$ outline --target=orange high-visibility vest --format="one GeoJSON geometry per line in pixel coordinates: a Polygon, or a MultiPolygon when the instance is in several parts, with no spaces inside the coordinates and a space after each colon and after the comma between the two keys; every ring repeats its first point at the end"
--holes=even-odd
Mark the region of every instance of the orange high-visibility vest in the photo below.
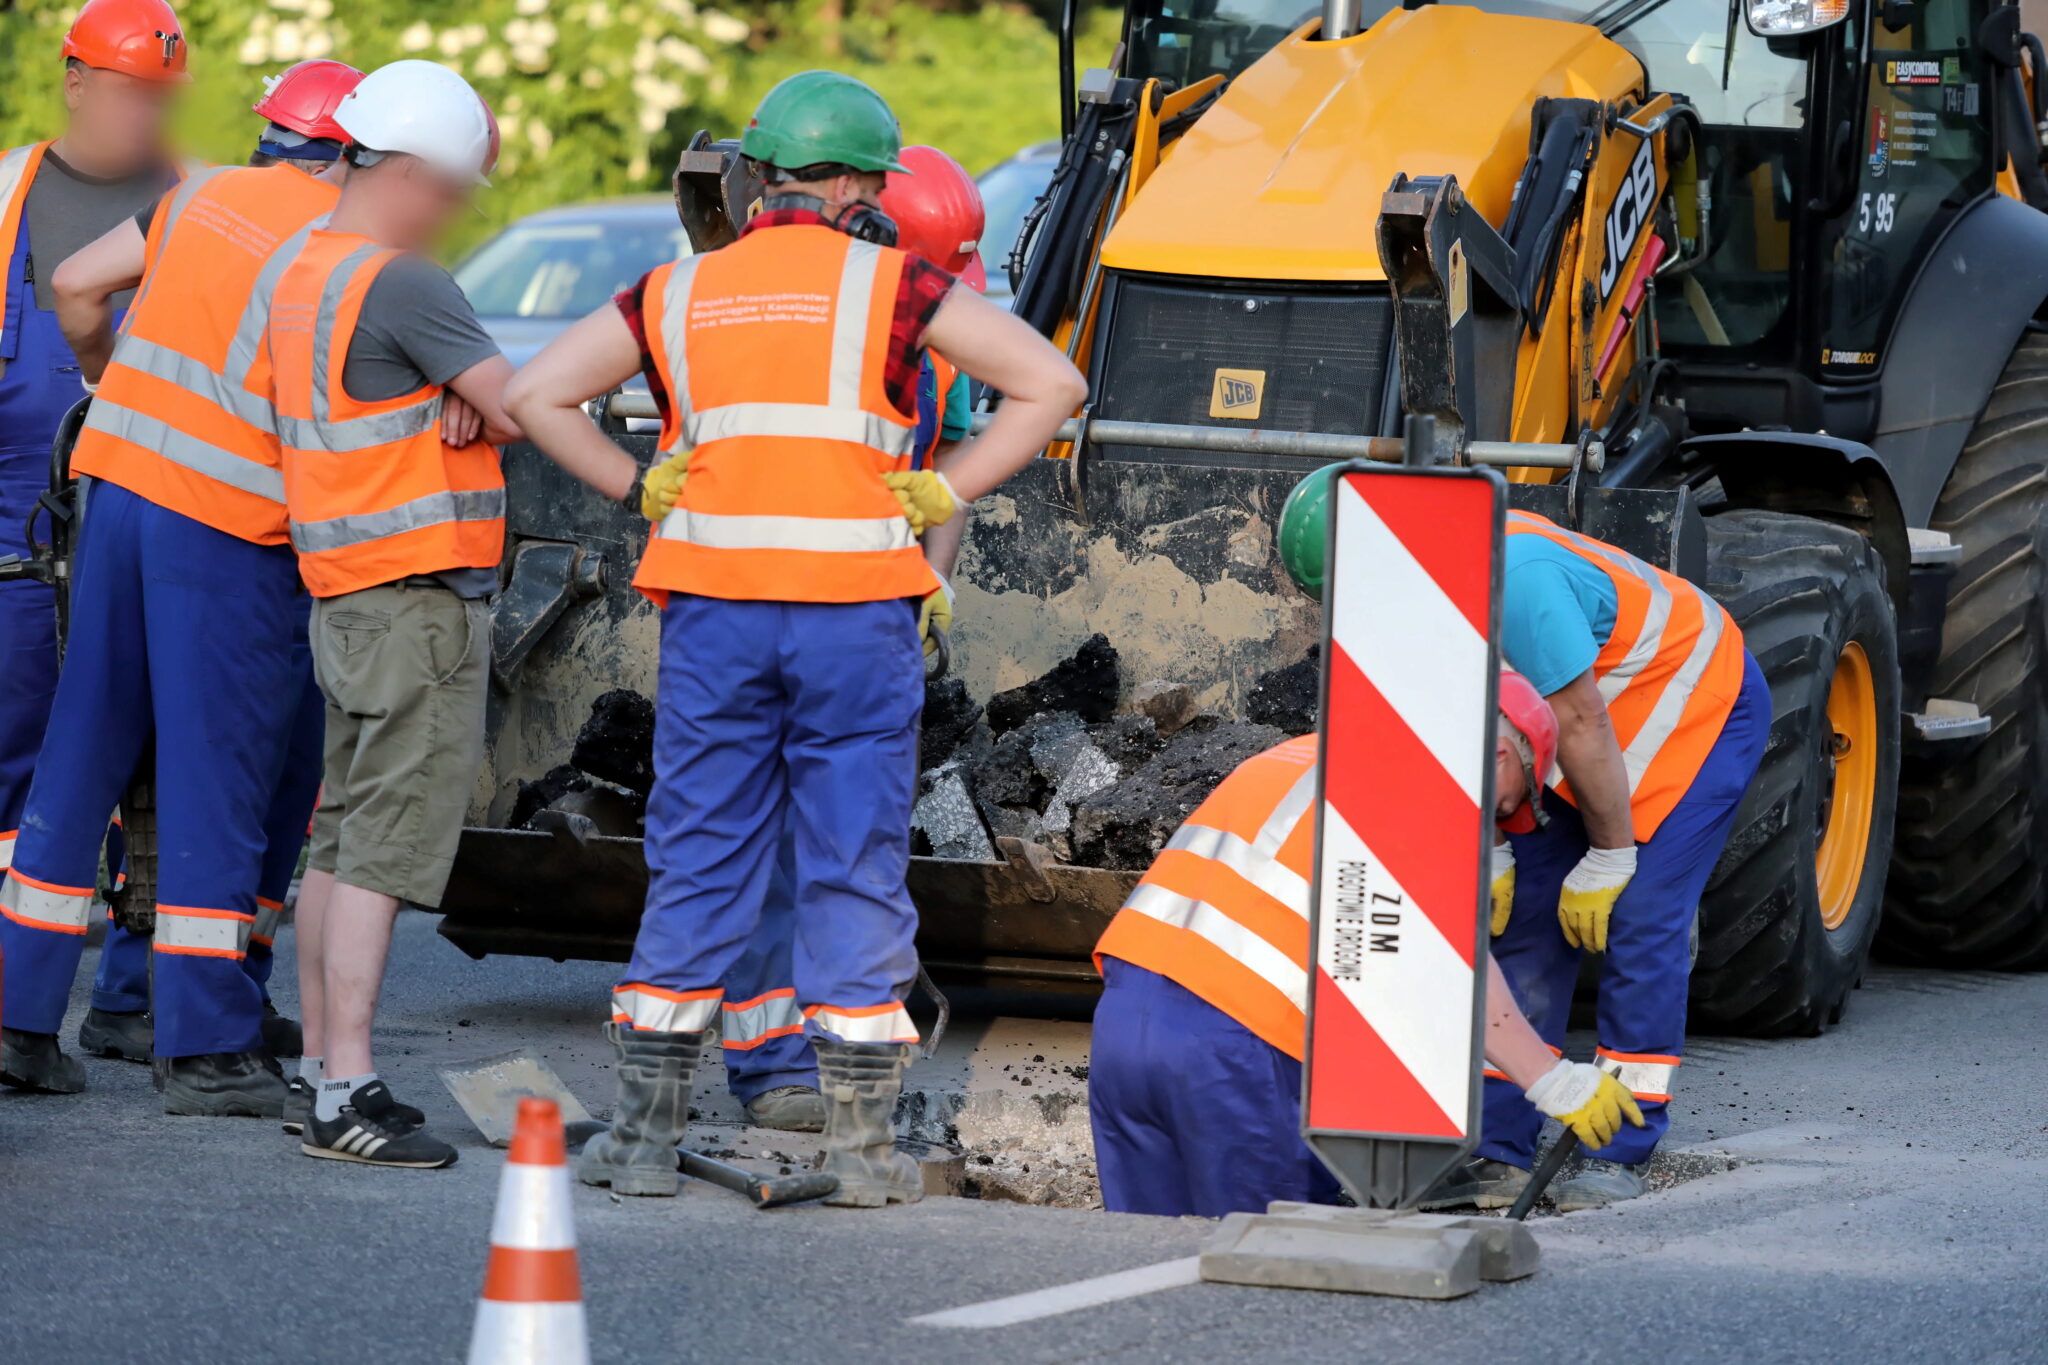
{"type": "MultiPolygon", "coordinates": [[[[1648,841],[1692,783],[1722,731],[1740,691],[1745,671],[1741,630],[1722,607],[1697,586],[1597,540],[1565,530],[1536,514],[1512,510],[1507,517],[1506,534],[1538,534],[1603,570],[1618,595],[1615,624],[1592,668],[1620,745],[1629,780],[1636,841],[1648,841]]],[[[1559,782],[1557,792],[1571,801],[1569,787],[1559,782]]]]}
{"type": "Polygon", "coordinates": [[[1237,1021],[1259,1038],[1299,1061],[1304,1054],[1317,777],[1318,735],[1306,735],[1285,742],[1245,761],[1214,789],[1169,841],[1094,949],[1098,970],[1104,957],[1117,958],[1169,978],[1237,1021]]]}
{"type": "Polygon", "coordinates": [[[74,470],[113,482],[161,506],[248,541],[269,545],[288,540],[284,485],[264,337],[273,287],[320,219],[334,207],[338,189],[288,166],[262,168],[221,167],[188,177],[158,212],[146,239],[145,274],[73,455],[74,470]]]}
{"type": "Polygon", "coordinates": [[[307,589],[317,597],[335,596],[413,576],[464,567],[497,567],[505,539],[505,487],[496,449],[480,442],[461,448],[447,446],[439,436],[443,387],[434,384],[395,399],[364,403],[348,396],[343,384],[345,359],[365,297],[379,272],[402,253],[361,236],[316,229],[276,285],[266,337],[274,379],[291,539],[307,589]]]}
{"type": "Polygon", "coordinates": [[[33,299],[10,300],[10,293],[20,281],[15,272],[4,268],[11,263],[18,243],[27,198],[39,170],[43,157],[54,141],[44,141],[13,148],[0,155],[0,356],[13,355],[13,348],[9,343],[15,339],[7,334],[8,324],[15,323],[21,309],[33,306],[33,299]]]}
{"type": "Polygon", "coordinates": [[[908,468],[916,429],[915,392],[909,413],[892,404],[884,385],[894,308],[906,254],[858,241],[826,226],[783,225],[751,233],[720,250],[661,266],[647,277],[643,303],[646,340],[671,403],[660,439],[665,452],[691,451],[686,487],[676,506],[652,534],[634,584],[660,605],[671,590],[727,599],[857,603],[929,594],[937,585],[902,510],[880,476],[908,468]]]}

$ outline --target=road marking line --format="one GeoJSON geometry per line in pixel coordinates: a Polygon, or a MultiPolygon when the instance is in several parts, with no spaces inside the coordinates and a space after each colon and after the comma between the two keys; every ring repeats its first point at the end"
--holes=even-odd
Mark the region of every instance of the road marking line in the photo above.
{"type": "Polygon", "coordinates": [[[914,1325],[977,1329],[1004,1327],[1200,1282],[1199,1256],[1189,1257],[917,1317],[908,1320],[914,1325]]]}

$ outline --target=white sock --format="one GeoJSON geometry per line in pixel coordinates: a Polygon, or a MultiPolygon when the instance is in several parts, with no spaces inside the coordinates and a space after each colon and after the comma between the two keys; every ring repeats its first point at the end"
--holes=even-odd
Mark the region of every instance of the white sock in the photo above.
{"type": "Polygon", "coordinates": [[[323,1058],[315,1056],[304,1056],[299,1059],[297,1076],[317,1088],[322,1080],[322,1070],[323,1058]]]}
{"type": "Polygon", "coordinates": [[[316,1102],[316,1117],[325,1123],[338,1118],[341,1108],[349,1104],[355,1091],[368,1086],[378,1079],[376,1072],[351,1078],[327,1079],[322,1081],[316,1102]]]}

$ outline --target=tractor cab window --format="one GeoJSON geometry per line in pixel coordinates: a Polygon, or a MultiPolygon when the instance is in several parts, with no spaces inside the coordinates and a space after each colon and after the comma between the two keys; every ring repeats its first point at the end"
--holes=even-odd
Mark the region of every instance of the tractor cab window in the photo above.
{"type": "Polygon", "coordinates": [[[1321,6],[1313,0],[1136,0],[1130,7],[1127,37],[1130,53],[1127,74],[1138,79],[1160,78],[1180,89],[1213,75],[1236,76],[1300,26],[1321,14],[1321,6]]]}

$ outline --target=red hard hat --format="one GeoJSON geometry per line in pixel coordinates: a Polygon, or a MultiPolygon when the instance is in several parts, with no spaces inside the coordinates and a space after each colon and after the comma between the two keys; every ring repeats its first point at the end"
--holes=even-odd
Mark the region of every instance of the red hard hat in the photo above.
{"type": "Polygon", "coordinates": [[[986,289],[986,272],[978,250],[986,219],[984,204],[974,180],[957,161],[941,150],[928,146],[907,146],[899,156],[908,172],[889,172],[879,206],[898,225],[899,246],[962,277],[977,293],[986,289]]]}
{"type": "Polygon", "coordinates": [[[501,131],[493,110],[488,101],[479,96],[488,128],[488,145],[481,174],[486,178],[493,173],[500,155],[502,143],[501,131]]]}
{"type": "Polygon", "coordinates": [[[1497,821],[1502,830],[1514,833],[1531,833],[1539,827],[1542,788],[1555,762],[1559,736],[1558,723],[1550,704],[1523,675],[1504,668],[1499,676],[1498,705],[1502,717],[1525,742],[1526,799],[1512,814],[1497,821]]]}
{"type": "Polygon", "coordinates": [[[166,82],[190,81],[186,68],[186,45],[178,17],[166,0],[87,0],[63,40],[62,55],[94,68],[116,71],[144,80],[166,82]]]}
{"type": "Polygon", "coordinates": [[[267,121],[309,137],[346,143],[348,135],[332,117],[337,104],[364,78],[362,72],[340,61],[313,58],[293,65],[277,76],[265,79],[265,94],[251,109],[267,121]]]}

